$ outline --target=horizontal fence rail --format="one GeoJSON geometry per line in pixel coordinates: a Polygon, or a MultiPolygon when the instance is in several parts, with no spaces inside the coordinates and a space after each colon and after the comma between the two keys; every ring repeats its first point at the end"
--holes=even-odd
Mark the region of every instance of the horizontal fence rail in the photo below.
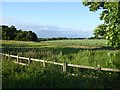
{"type": "Polygon", "coordinates": [[[65,63],[60,63],[51,61],[43,60],[31,58],[21,57],[17,55],[18,56],[6,54],[0,53],[1,54],[5,56],[16,58],[17,58],[17,60],[13,62],[15,63],[22,64],[20,65],[25,65],[29,66],[30,62],[30,61],[41,62],[42,62],[44,67],[45,67],[45,63],[48,63],[58,65],[63,66],[63,72],[64,72],[68,71],[66,70],[68,66],[71,67],[81,68],[86,69],[91,69],[96,70],[109,71],[116,72],[120,72],[120,69],[116,69],[106,68],[102,68],[98,65],[97,67],[85,66],[80,65],[68,64],[64,62],[65,63]],[[19,62],[19,59],[27,60],[29,62],[27,64],[19,62]]]}

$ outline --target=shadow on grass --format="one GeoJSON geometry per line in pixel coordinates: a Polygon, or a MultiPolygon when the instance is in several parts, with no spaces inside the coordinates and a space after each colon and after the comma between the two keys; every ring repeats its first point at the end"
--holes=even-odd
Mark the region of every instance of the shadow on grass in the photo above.
{"type": "Polygon", "coordinates": [[[42,51],[46,51],[44,52],[48,51],[56,53],[63,52],[61,53],[68,55],[66,54],[71,54],[76,53],[80,51],[87,50],[94,50],[92,51],[97,50],[112,50],[110,51],[116,50],[120,50],[120,49],[116,48],[107,47],[95,48],[76,48],[62,47],[43,47],[39,48],[29,47],[11,47],[10,49],[10,46],[6,46],[8,47],[3,47],[2,50],[3,53],[7,53],[18,52],[22,52],[35,51],[37,52],[42,51]]]}
{"type": "Polygon", "coordinates": [[[114,90],[119,90],[120,88],[120,73],[108,72],[96,71],[94,70],[78,69],[73,70],[73,72],[68,71],[66,76],[62,71],[62,68],[60,67],[48,64],[44,69],[41,64],[35,62],[35,63],[30,64],[30,66],[29,67],[18,65],[10,61],[8,61],[5,59],[4,58],[3,64],[3,68],[2,87],[3,89],[10,88],[108,88],[114,90]],[[74,75],[71,74],[74,73],[74,75]]]}
{"type": "Polygon", "coordinates": [[[111,77],[110,78],[106,76],[102,76],[98,78],[88,77],[75,76],[69,75],[66,76],[61,74],[55,73],[47,73],[43,75],[41,75],[37,74],[37,75],[29,77],[30,78],[21,78],[17,79],[13,77],[11,78],[6,78],[4,79],[3,77],[3,84],[2,82],[3,88],[3,89],[6,88],[107,88],[111,89],[118,90],[120,89],[120,78],[115,76],[111,77]]]}

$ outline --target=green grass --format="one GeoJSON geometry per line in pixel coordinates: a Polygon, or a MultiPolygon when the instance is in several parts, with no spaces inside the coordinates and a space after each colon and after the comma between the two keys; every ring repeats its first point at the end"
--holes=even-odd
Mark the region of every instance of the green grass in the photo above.
{"type": "Polygon", "coordinates": [[[106,40],[100,40],[94,39],[92,40],[86,39],[84,40],[55,40],[51,41],[53,40],[49,41],[44,41],[46,42],[56,44],[69,45],[75,45],[88,46],[97,46],[95,47],[105,46],[106,42],[106,40]]]}
{"type": "Polygon", "coordinates": [[[100,72],[92,70],[76,69],[73,70],[75,74],[76,73],[78,74],[75,76],[71,75],[69,71],[68,70],[68,74],[66,75],[62,72],[62,68],[61,68],[57,66],[48,64],[44,69],[40,63],[35,63],[35,62],[31,64],[30,65],[29,67],[25,66],[18,65],[10,61],[14,61],[13,60],[12,58],[9,62],[8,59],[5,57],[3,57],[3,63],[2,67],[3,69],[2,76],[3,74],[2,81],[2,87],[3,89],[8,88],[104,88],[117,89],[119,90],[120,86],[119,88],[120,81],[119,77],[119,73],[115,73],[103,72],[102,71],[100,72]]]}
{"type": "MultiPolygon", "coordinates": [[[[97,67],[95,66],[100,65],[101,67],[112,68],[120,68],[120,62],[119,64],[120,56],[120,50],[107,50],[103,48],[104,49],[94,48],[76,48],[76,44],[74,44],[74,47],[69,47],[70,46],[69,43],[72,43],[77,42],[79,44],[81,42],[86,42],[86,39],[85,41],[73,40],[70,42],[65,41],[67,40],[58,40],[54,41],[40,42],[34,42],[16,41],[6,41],[4,40],[2,44],[3,44],[2,52],[4,53],[8,53],[12,54],[26,57],[30,57],[34,58],[47,60],[52,61],[59,62],[63,63],[64,62],[75,64],[89,66],[97,67]],[[59,45],[60,41],[65,45],[59,45]],[[107,54],[110,53],[110,56],[107,54]],[[66,47],[67,45],[68,47],[66,47]]],[[[102,41],[100,40],[91,40],[88,42],[92,42],[92,43],[96,41],[102,41]]],[[[69,39],[68,41],[70,41],[69,39]]]]}
{"type": "MultiPolygon", "coordinates": [[[[29,67],[18,65],[10,61],[16,60],[11,58],[9,62],[7,57],[3,57],[2,62],[3,60],[3,88],[26,88],[26,87],[30,88],[34,88],[55,87],[65,87],[94,88],[106,88],[117,89],[119,90],[120,78],[119,80],[120,73],[97,71],[84,69],[72,68],[68,67],[68,71],[66,76],[62,71],[62,67],[61,67],[54,65],[50,65],[48,64],[44,69],[41,64],[42,63],[35,62],[31,63],[29,67]],[[78,75],[76,76],[72,76],[71,73],[75,73],[78,75]]],[[[120,69],[120,50],[116,50],[109,48],[104,48],[105,44],[105,40],[59,40],[53,41],[37,42],[15,41],[3,40],[2,43],[2,52],[26,57],[30,57],[34,58],[41,59],[63,63],[64,62],[75,64],[95,67],[95,66],[99,65],[102,67],[120,69]]]]}
{"type": "Polygon", "coordinates": [[[7,46],[12,47],[18,47],[16,46],[21,47],[74,47],[74,48],[82,46],[95,47],[100,47],[105,46],[106,40],[94,40],[96,39],[92,40],[84,39],[86,40],[60,40],[46,41],[38,42],[34,42],[30,41],[32,42],[28,41],[30,42],[26,41],[18,41],[6,40],[2,40],[3,47],[7,46]]]}

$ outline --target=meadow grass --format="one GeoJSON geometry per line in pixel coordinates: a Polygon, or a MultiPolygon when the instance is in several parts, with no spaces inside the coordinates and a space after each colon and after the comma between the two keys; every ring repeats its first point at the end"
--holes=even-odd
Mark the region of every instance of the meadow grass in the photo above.
{"type": "Polygon", "coordinates": [[[35,63],[30,64],[30,65],[28,68],[27,66],[23,66],[16,64],[12,62],[13,60],[12,58],[8,61],[7,57],[3,57],[3,63],[2,67],[3,69],[2,76],[3,74],[2,81],[2,87],[3,89],[10,88],[104,88],[117,89],[119,90],[120,86],[119,88],[120,81],[119,77],[119,73],[115,73],[111,72],[112,73],[107,72],[97,71],[92,70],[76,69],[72,70],[75,71],[73,72],[78,74],[74,76],[71,73],[70,75],[71,70],[69,70],[67,75],[66,75],[62,72],[62,68],[61,68],[57,66],[48,64],[47,66],[43,68],[43,66],[39,63],[33,62],[35,63]]]}
{"type": "MultiPolygon", "coordinates": [[[[14,61],[15,59],[10,58],[9,62],[7,57],[3,57],[2,61],[3,75],[2,79],[3,84],[3,88],[52,88],[56,87],[65,88],[65,87],[70,88],[98,88],[106,88],[117,89],[119,90],[120,78],[119,80],[120,74],[120,73],[111,72],[107,72],[91,70],[74,68],[68,67],[68,71],[66,76],[62,71],[62,67],[57,66],[49,64],[44,68],[43,67],[41,63],[36,62],[32,62],[29,67],[25,66],[18,65],[10,61],[14,61]],[[77,74],[74,76],[71,73],[77,74]]],[[[103,48],[104,44],[100,44],[106,42],[103,40],[98,40],[99,44],[100,45],[96,46],[96,39],[95,41],[93,40],[89,41],[89,45],[87,40],[83,41],[74,40],[70,40],[66,41],[67,40],[60,41],[62,40],[56,41],[35,42],[18,41],[14,41],[4,40],[2,42],[2,53],[7,53],[15,55],[17,55],[25,57],[30,57],[40,59],[64,63],[62,62],[65,62],[80,65],[90,66],[97,67],[95,66],[99,65],[102,67],[120,69],[120,49],[116,50],[108,48],[103,48]],[[83,42],[87,44],[83,44],[83,43],[83,42]],[[83,45],[83,47],[80,46],[83,45]]]]}
{"type": "Polygon", "coordinates": [[[88,46],[97,46],[95,47],[105,46],[107,40],[105,40],[101,39],[103,40],[93,39],[94,40],[90,39],[92,40],[86,39],[82,40],[55,40],[45,41],[45,42],[57,44],[70,45],[75,45],[88,46]]]}
{"type": "MultiPolygon", "coordinates": [[[[120,62],[119,64],[120,56],[120,50],[110,50],[95,48],[84,48],[68,47],[64,47],[65,45],[62,46],[62,47],[55,44],[55,43],[59,44],[60,42],[69,45],[69,43],[73,43],[77,41],[75,40],[74,42],[73,40],[70,42],[66,42],[66,40],[47,41],[47,43],[45,42],[34,42],[16,41],[6,41],[4,40],[2,44],[2,51],[3,53],[7,53],[17,55],[26,57],[30,57],[39,59],[50,60],[48,61],[63,62],[61,63],[65,62],[75,64],[81,65],[92,66],[96,67],[98,65],[102,66],[100,67],[115,68],[120,68],[120,62]],[[48,43],[49,42],[51,43],[48,43]]],[[[79,45],[80,42],[77,40],[79,45]]],[[[68,41],[70,41],[69,39],[68,41]]]]}
{"type": "Polygon", "coordinates": [[[6,40],[2,40],[2,42],[3,46],[8,45],[15,47],[17,46],[21,47],[19,46],[24,47],[42,47],[40,46],[46,47],[50,47],[50,46],[54,47],[58,46],[59,47],[63,47],[67,46],[68,47],[73,46],[74,48],[78,46],[83,46],[96,47],[100,47],[105,46],[106,40],[98,40],[94,39],[92,40],[84,39],[86,40],[57,40],[43,41],[39,42],[25,41],[20,41],[6,40]]]}

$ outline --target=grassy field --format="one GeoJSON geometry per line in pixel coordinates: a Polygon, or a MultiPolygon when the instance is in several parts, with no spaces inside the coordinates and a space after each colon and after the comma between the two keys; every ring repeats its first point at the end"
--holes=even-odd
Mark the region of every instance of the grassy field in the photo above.
{"type": "Polygon", "coordinates": [[[18,47],[16,46],[23,47],[58,47],[56,46],[61,47],[71,47],[76,48],[85,47],[85,48],[100,47],[105,46],[106,42],[106,40],[99,40],[95,39],[91,40],[86,39],[84,40],[54,40],[46,41],[36,42],[32,42],[28,41],[30,42],[22,41],[11,41],[13,40],[10,41],[2,40],[3,48],[6,44],[6,47],[8,44],[10,48],[11,45],[13,47],[18,47]]]}
{"type": "Polygon", "coordinates": [[[6,57],[3,57],[3,64],[2,66],[3,70],[2,75],[3,75],[2,79],[2,83],[3,89],[8,88],[106,88],[119,90],[120,86],[119,87],[120,82],[119,73],[116,73],[102,72],[91,70],[78,69],[74,69],[74,73],[78,74],[75,76],[74,76],[68,72],[66,76],[64,73],[63,73],[61,68],[57,66],[48,64],[47,67],[43,68],[40,63],[32,63],[29,67],[18,65],[10,61],[12,61],[12,58],[9,62],[6,57]]]}
{"type": "Polygon", "coordinates": [[[46,42],[54,44],[58,44],[67,45],[71,46],[69,45],[74,45],[79,46],[77,45],[82,46],[96,47],[100,47],[105,46],[106,42],[106,40],[102,40],[92,39],[94,40],[90,39],[92,40],[86,39],[82,40],[55,40],[51,41],[53,40],[49,41],[46,41],[46,42]]]}
{"type": "MultiPolygon", "coordinates": [[[[2,43],[2,52],[26,57],[29,57],[41,59],[58,62],[64,62],[81,65],[92,66],[96,67],[95,66],[99,65],[102,67],[120,69],[120,50],[105,47],[106,40],[60,40],[48,41],[36,42],[16,41],[11,41],[3,40],[2,43]]],[[[48,67],[44,68],[42,67],[40,63],[34,63],[29,67],[20,66],[8,61],[6,57],[3,57],[3,85],[4,89],[6,85],[6,87],[70,87],[91,88],[114,88],[119,89],[116,84],[120,84],[120,79],[116,79],[120,76],[120,73],[108,72],[104,72],[100,71],[100,72],[92,70],[81,69],[79,70],[75,68],[73,69],[69,68],[68,74],[68,76],[64,75],[61,70],[63,69],[59,68],[61,67],[48,65],[48,67]],[[79,74],[76,76],[72,76],[70,73],[73,72],[71,73],[75,73],[79,74]],[[24,83],[29,82],[28,85],[24,83]],[[32,82],[36,82],[37,83],[32,83],[32,82]]]]}
{"type": "Polygon", "coordinates": [[[2,41],[2,49],[3,53],[8,53],[16,55],[41,59],[49,60],[49,61],[64,62],[81,65],[91,66],[95,66],[99,64],[101,67],[114,68],[120,68],[119,63],[120,54],[120,50],[115,50],[108,48],[102,48],[101,46],[97,47],[99,46],[96,47],[96,42],[100,42],[97,44],[99,45],[103,44],[104,47],[105,43],[105,40],[61,40],[51,41],[39,42],[35,42],[17,41],[4,41],[6,40],[2,41]],[[81,46],[81,44],[84,45],[86,41],[86,46],[81,46]],[[88,43],[92,46],[87,46],[88,44],[88,43]],[[72,44],[72,48],[71,46],[72,44]]]}

